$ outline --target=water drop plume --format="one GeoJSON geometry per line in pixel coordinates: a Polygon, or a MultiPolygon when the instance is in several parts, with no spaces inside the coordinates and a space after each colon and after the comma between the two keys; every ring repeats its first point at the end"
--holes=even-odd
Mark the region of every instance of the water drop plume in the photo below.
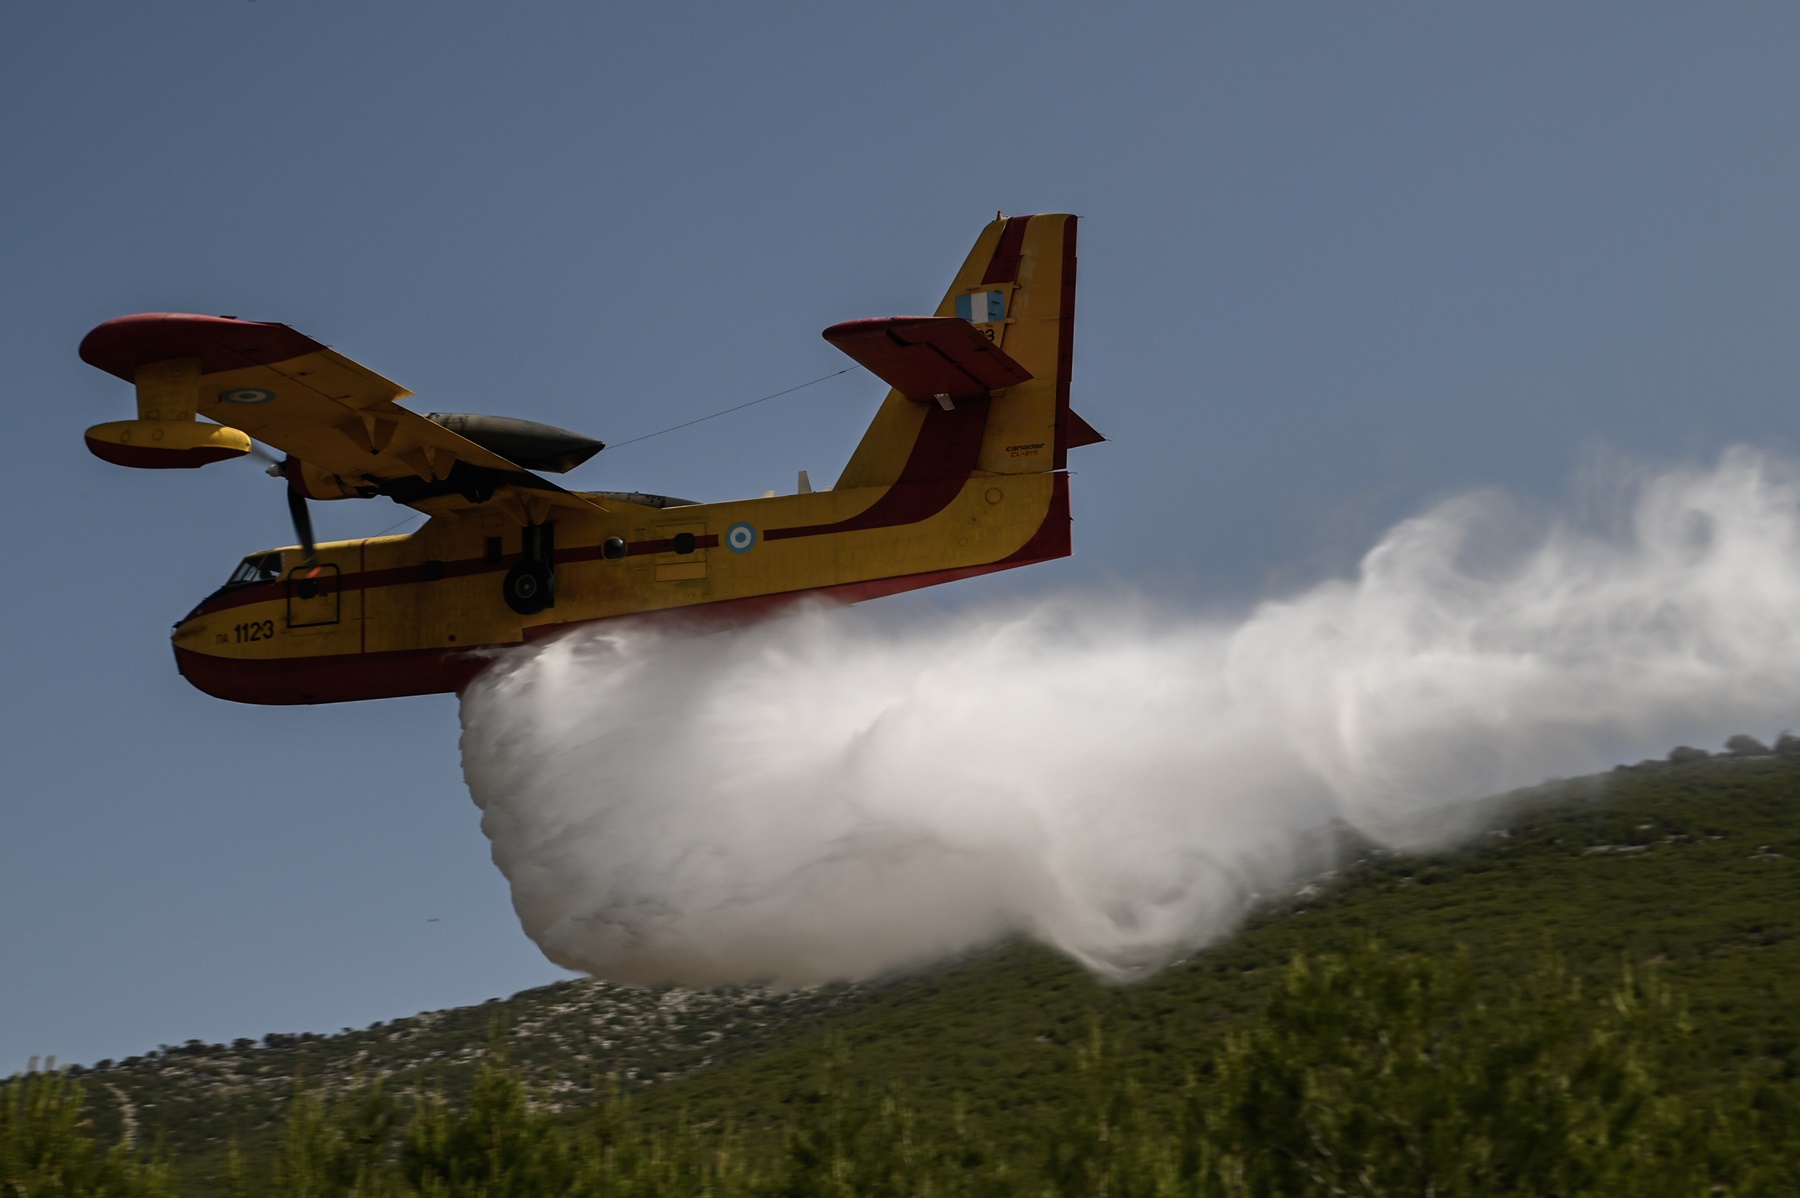
{"type": "Polygon", "coordinates": [[[1227,932],[1252,902],[1314,868],[1321,830],[1344,822],[1386,845],[1417,849],[1466,833],[1475,798],[1690,743],[1715,745],[1735,731],[1774,728],[1800,710],[1800,478],[1789,464],[1739,449],[1713,467],[1639,476],[1578,520],[1529,519],[1495,494],[1457,498],[1393,528],[1353,576],[1262,604],[1235,621],[1170,615],[1135,601],[1076,599],[902,621],[873,609],[811,608],[737,631],[696,636],[624,621],[505,655],[463,697],[463,769],[525,930],[556,963],[617,980],[701,985],[763,979],[791,985],[874,976],[1025,933],[1116,979],[1143,975],[1227,932]]]}

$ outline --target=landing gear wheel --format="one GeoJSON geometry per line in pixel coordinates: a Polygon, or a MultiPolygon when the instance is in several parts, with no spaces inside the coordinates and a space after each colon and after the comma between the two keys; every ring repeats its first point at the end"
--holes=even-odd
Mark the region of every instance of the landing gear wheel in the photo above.
{"type": "Polygon", "coordinates": [[[549,567],[539,562],[523,561],[514,565],[506,574],[503,584],[503,594],[508,607],[522,615],[535,614],[550,606],[554,602],[555,574],[549,567]]]}

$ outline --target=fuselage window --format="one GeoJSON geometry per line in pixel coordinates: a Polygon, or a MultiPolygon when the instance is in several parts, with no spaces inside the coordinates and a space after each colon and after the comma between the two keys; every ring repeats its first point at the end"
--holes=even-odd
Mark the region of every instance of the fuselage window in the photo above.
{"type": "Polygon", "coordinates": [[[248,556],[241,562],[228,581],[227,585],[238,585],[275,580],[281,577],[281,553],[267,553],[248,556]]]}

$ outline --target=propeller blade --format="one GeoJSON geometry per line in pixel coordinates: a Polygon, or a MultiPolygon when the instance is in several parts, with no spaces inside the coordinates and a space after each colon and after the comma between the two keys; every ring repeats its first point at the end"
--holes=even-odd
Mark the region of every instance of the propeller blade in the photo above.
{"type": "Polygon", "coordinates": [[[297,537],[303,551],[303,562],[312,562],[316,556],[312,524],[306,498],[291,483],[287,489],[287,498],[289,511],[297,537]]]}

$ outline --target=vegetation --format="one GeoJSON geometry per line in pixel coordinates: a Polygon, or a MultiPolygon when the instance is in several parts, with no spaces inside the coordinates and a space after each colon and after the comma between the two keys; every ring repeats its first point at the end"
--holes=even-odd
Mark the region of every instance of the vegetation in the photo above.
{"type": "Polygon", "coordinates": [[[383,1079],[391,1092],[434,1090],[456,1095],[467,1094],[486,1051],[489,1028],[498,1017],[507,1025],[509,1054],[528,1079],[557,1108],[595,1102],[612,1077],[627,1091],[663,1083],[784,1042],[857,992],[848,986],[781,994],[753,986],[706,991],[637,989],[594,980],[571,980],[464,1009],[428,1012],[334,1035],[272,1033],[259,1041],[166,1045],[137,1057],[70,1068],[70,1076],[90,1082],[90,1113],[102,1135],[118,1139],[132,1123],[162,1130],[171,1153],[180,1160],[222,1162],[233,1139],[250,1152],[268,1151],[298,1081],[331,1092],[363,1079],[383,1079]]]}
{"type": "Polygon", "coordinates": [[[606,991],[578,982],[435,1018],[462,1038],[436,1043],[409,1023],[385,1055],[370,1050],[371,1032],[236,1049],[238,1074],[295,1096],[254,1126],[226,1123],[241,1086],[209,1088],[195,1056],[15,1078],[0,1109],[0,1194],[247,1194],[302,1195],[843,1195],[1800,1194],[1800,915],[1794,870],[1800,850],[1800,741],[1784,735],[1772,750],[1745,736],[1717,755],[1685,754],[1509,798],[1507,826],[1456,852],[1406,858],[1350,845],[1341,869],[1265,909],[1240,936],[1139,986],[1106,987],[1046,951],[1016,945],[930,973],[872,986],[786,996],[606,991]],[[139,1126],[166,1129],[179,1170],[119,1146],[118,1092],[136,1096],[139,1126]],[[237,1146],[207,1148],[211,1110],[237,1146]],[[304,1050],[312,1081],[296,1086],[286,1067],[304,1050]],[[95,1123],[76,1114],[85,1082],[95,1123]],[[150,1106],[182,1085],[180,1105],[150,1106]]]}
{"type": "MultiPolygon", "coordinates": [[[[1372,942],[1348,954],[1297,958],[1282,974],[1270,1000],[1183,1083],[1173,1105],[1152,1100],[1145,1078],[1114,1054],[1099,1024],[1074,1053],[1073,1083],[1031,1153],[1015,1154],[960,1112],[948,1134],[922,1135],[917,1104],[929,1097],[859,1073],[840,1041],[821,1059],[817,1084],[784,1124],[757,1129],[648,1120],[637,1098],[615,1095],[592,1121],[571,1124],[534,1100],[521,1073],[496,1052],[483,1061],[465,1103],[431,1096],[400,1104],[375,1080],[329,1097],[305,1091],[290,1105],[276,1152],[254,1163],[235,1158],[230,1189],[244,1196],[402,1198],[670,1195],[1128,1195],[1224,1198],[1267,1195],[1780,1195],[1800,1191],[1800,1084],[1768,1077],[1699,1092],[1681,1083],[1696,1043],[1684,1007],[1661,982],[1626,965],[1606,989],[1591,988],[1554,958],[1498,992],[1484,995],[1466,956],[1438,959],[1394,953],[1372,942]]],[[[15,1194],[171,1194],[166,1169],[95,1148],[91,1131],[74,1120],[75,1082],[41,1073],[10,1089],[0,1140],[7,1148],[4,1179],[15,1194]]]]}
{"type": "Polygon", "coordinates": [[[83,1095],[81,1086],[60,1072],[39,1070],[34,1066],[0,1092],[0,1193],[10,1198],[60,1198],[87,1194],[100,1198],[158,1198],[175,1193],[169,1168],[153,1155],[141,1155],[122,1144],[104,1150],[98,1145],[91,1121],[82,1117],[83,1095]]]}

